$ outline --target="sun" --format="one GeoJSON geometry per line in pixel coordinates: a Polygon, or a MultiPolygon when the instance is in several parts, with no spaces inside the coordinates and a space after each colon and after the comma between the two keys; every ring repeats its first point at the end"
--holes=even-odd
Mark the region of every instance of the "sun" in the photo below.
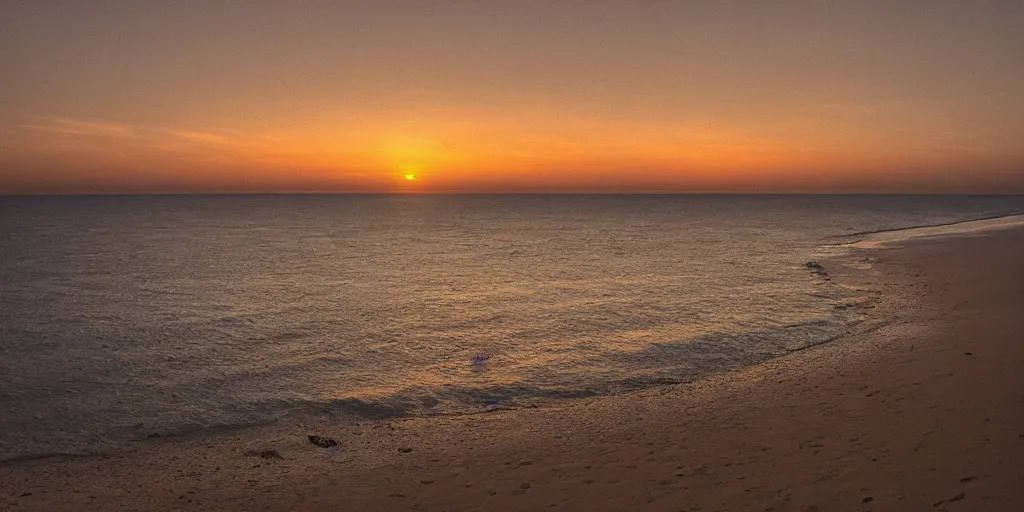
{"type": "Polygon", "coordinates": [[[416,175],[414,174],[405,174],[404,177],[407,180],[412,181],[416,179],[416,175]]]}

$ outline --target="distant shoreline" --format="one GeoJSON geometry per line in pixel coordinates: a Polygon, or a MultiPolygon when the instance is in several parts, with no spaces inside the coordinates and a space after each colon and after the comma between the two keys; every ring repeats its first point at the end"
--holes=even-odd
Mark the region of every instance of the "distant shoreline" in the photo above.
{"type": "Polygon", "coordinates": [[[845,237],[862,236],[859,240],[837,245],[866,248],[871,247],[880,247],[890,244],[909,241],[920,238],[928,237],[961,236],[987,231],[1019,228],[1024,226],[1024,214],[1020,213],[997,215],[970,219],[962,221],[864,232],[856,234],[842,235],[845,237]]]}
{"type": "Polygon", "coordinates": [[[967,224],[983,221],[1021,217],[1020,222],[1024,225],[1024,212],[1016,212],[1018,213],[1001,214],[997,215],[985,216],[958,221],[942,223],[918,225],[905,227],[873,230],[844,234],[834,236],[837,238],[842,238],[892,232],[908,231],[929,228],[952,226],[967,224]]]}

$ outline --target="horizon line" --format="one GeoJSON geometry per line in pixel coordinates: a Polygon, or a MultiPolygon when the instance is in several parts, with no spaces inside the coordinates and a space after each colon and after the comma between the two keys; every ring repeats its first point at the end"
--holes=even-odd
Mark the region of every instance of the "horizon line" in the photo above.
{"type": "Polygon", "coordinates": [[[0,193],[0,198],[31,197],[86,197],[193,196],[1024,196],[1024,192],[874,192],[870,191],[842,192],[810,192],[788,191],[744,192],[736,191],[696,191],[686,192],[638,191],[618,192],[596,191],[558,191],[458,192],[435,191],[427,192],[392,191],[362,192],[320,191],[261,191],[257,192],[58,192],[0,193]]]}

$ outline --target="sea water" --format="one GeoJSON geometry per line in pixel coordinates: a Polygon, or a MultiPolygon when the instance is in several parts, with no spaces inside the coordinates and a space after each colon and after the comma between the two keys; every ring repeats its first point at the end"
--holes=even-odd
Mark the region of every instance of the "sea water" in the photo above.
{"type": "Polygon", "coordinates": [[[686,381],[752,364],[847,333],[851,312],[837,306],[836,287],[805,267],[818,248],[853,233],[959,221],[1024,211],[1024,196],[646,196],[270,195],[266,196],[140,196],[0,197],[0,460],[56,454],[105,451],[147,436],[235,428],[321,414],[342,421],[420,415],[476,413],[499,403],[510,408],[686,381]]]}

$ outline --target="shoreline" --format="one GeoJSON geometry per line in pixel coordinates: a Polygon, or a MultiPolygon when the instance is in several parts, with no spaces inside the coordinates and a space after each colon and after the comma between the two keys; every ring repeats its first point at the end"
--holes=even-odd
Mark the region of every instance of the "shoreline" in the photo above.
{"type": "Polygon", "coordinates": [[[402,418],[338,425],[324,419],[290,425],[259,427],[234,434],[143,444],[129,454],[57,457],[0,464],[0,510],[46,510],[217,509],[234,510],[407,509],[413,506],[444,509],[626,508],[678,510],[683,504],[744,510],[854,509],[873,506],[928,510],[943,508],[1014,510],[1024,499],[1011,483],[1024,458],[1024,425],[1019,410],[1020,378],[1005,372],[1021,357],[1021,349],[1008,343],[1020,321],[1006,316],[1008,304],[986,304],[995,282],[987,272],[1016,272],[1018,279],[1002,277],[1000,296],[1019,305],[1024,272],[1007,266],[1015,253],[1005,247],[1024,248],[1024,229],[1008,229],[970,238],[963,236],[916,239],[899,249],[859,249],[847,260],[826,260],[830,278],[852,290],[881,290],[851,307],[896,312],[892,322],[881,321],[887,313],[871,313],[855,333],[751,366],[688,383],[654,387],[622,394],[580,399],[564,406],[454,416],[402,418]],[[324,434],[339,440],[343,452],[330,458],[306,441],[305,434],[324,434]],[[1003,429],[980,446],[960,438],[988,428],[1004,408],[1003,429]],[[949,334],[977,331],[1000,342],[992,347],[975,348],[949,334]],[[956,271],[935,255],[977,263],[973,274],[956,271]],[[1009,458],[992,467],[990,446],[998,446],[1009,458]],[[921,456],[935,467],[913,479],[921,456]],[[956,310],[982,303],[975,319],[956,310]],[[921,399],[925,396],[948,398],[947,408],[921,399]],[[1001,389],[987,390],[976,383],[1006,383],[1001,389]],[[960,367],[967,362],[984,361],[990,368],[960,367]],[[865,269],[855,265],[858,256],[873,259],[865,269]],[[965,455],[973,468],[953,468],[965,455]],[[882,475],[907,487],[901,494],[882,475]],[[986,333],[984,323],[1003,326],[1002,330],[986,333]],[[894,429],[908,426],[933,425],[929,430],[894,429]],[[972,390],[966,394],[949,385],[955,382],[972,390]],[[259,455],[272,451],[283,458],[259,455]]]}
{"type": "Polygon", "coordinates": [[[1011,213],[1013,214],[995,215],[953,222],[869,231],[839,235],[834,237],[840,239],[856,237],[863,237],[851,242],[832,244],[828,247],[850,247],[876,249],[884,248],[891,244],[926,238],[973,235],[998,230],[1024,227],[1024,213],[1011,213]]]}
{"type": "Polygon", "coordinates": [[[1024,212],[1018,212],[1014,213],[997,214],[956,221],[946,222],[934,224],[927,224],[896,228],[873,230],[842,234],[833,236],[833,238],[843,238],[893,232],[908,231],[929,228],[937,228],[967,224],[984,221],[989,221],[1020,217],[1024,222],[1024,212]]]}

